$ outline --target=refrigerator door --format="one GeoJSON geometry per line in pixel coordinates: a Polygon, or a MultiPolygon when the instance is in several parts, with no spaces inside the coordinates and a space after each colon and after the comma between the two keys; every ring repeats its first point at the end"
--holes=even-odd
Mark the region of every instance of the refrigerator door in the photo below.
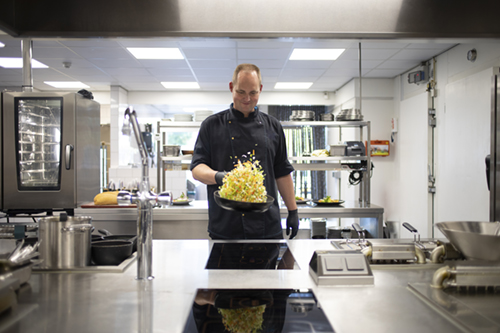
{"type": "Polygon", "coordinates": [[[76,203],[74,154],[73,149],[75,145],[75,93],[33,93],[3,93],[3,139],[4,143],[3,194],[4,210],[58,209],[73,208],[76,203]]]}

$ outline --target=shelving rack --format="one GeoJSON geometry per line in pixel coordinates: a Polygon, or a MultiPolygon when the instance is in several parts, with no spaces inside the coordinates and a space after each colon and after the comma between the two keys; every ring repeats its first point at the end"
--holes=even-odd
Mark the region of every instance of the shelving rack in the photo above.
{"type": "MultiPolygon", "coordinates": [[[[366,161],[366,166],[360,169],[363,173],[362,181],[360,183],[360,194],[359,203],[364,206],[370,203],[370,169],[371,165],[370,148],[370,121],[284,121],[281,123],[284,128],[294,127],[298,128],[306,126],[318,126],[332,128],[359,128],[360,134],[360,141],[364,141],[364,130],[366,127],[366,140],[367,144],[366,151],[366,156],[337,156],[321,157],[289,156],[290,161],[296,170],[350,170],[349,163],[358,163],[362,161],[366,161]]],[[[158,169],[158,187],[160,191],[165,190],[165,184],[164,163],[180,163],[190,161],[193,156],[162,156],[161,148],[165,142],[165,130],[169,128],[176,129],[196,129],[200,127],[201,122],[190,122],[158,121],[158,132],[161,140],[157,146],[158,148],[157,156],[159,157],[158,169]]]]}

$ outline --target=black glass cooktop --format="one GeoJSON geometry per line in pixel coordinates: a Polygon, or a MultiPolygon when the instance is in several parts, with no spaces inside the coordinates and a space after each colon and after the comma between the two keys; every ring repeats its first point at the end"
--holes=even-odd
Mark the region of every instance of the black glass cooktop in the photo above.
{"type": "Polygon", "coordinates": [[[323,311],[318,307],[317,302],[312,290],[307,289],[198,289],[191,311],[184,328],[184,333],[223,332],[334,332],[323,311]]]}
{"type": "Polygon", "coordinates": [[[214,243],[205,269],[268,269],[272,270],[279,269],[299,269],[297,264],[287,244],[283,242],[280,243],[276,242],[249,243],[242,242],[238,243],[214,243]]]}

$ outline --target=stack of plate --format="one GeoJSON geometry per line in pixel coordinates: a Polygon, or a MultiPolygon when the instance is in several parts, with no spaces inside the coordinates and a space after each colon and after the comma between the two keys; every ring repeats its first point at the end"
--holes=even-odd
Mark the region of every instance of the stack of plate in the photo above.
{"type": "Polygon", "coordinates": [[[204,120],[209,116],[213,114],[213,111],[209,110],[199,110],[194,112],[194,121],[198,122],[202,122],[204,120]]]}
{"type": "Polygon", "coordinates": [[[193,120],[193,116],[190,114],[175,114],[174,117],[174,121],[185,122],[189,122],[193,120]]]}
{"type": "Polygon", "coordinates": [[[315,119],[315,113],[314,111],[304,110],[292,110],[292,113],[290,117],[290,121],[314,121],[315,119]]]}

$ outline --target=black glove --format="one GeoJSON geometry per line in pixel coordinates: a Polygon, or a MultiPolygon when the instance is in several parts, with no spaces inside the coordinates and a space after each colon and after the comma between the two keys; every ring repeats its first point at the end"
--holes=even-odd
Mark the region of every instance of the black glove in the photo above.
{"type": "Polygon", "coordinates": [[[288,211],[288,215],[286,223],[286,235],[288,236],[290,233],[290,228],[292,232],[289,238],[290,239],[292,239],[297,235],[298,231],[299,223],[298,210],[296,209],[294,210],[288,211]]]}
{"type": "Polygon", "coordinates": [[[215,180],[217,184],[217,185],[222,186],[223,184],[223,179],[227,173],[226,171],[218,171],[215,175],[215,180]]]}

